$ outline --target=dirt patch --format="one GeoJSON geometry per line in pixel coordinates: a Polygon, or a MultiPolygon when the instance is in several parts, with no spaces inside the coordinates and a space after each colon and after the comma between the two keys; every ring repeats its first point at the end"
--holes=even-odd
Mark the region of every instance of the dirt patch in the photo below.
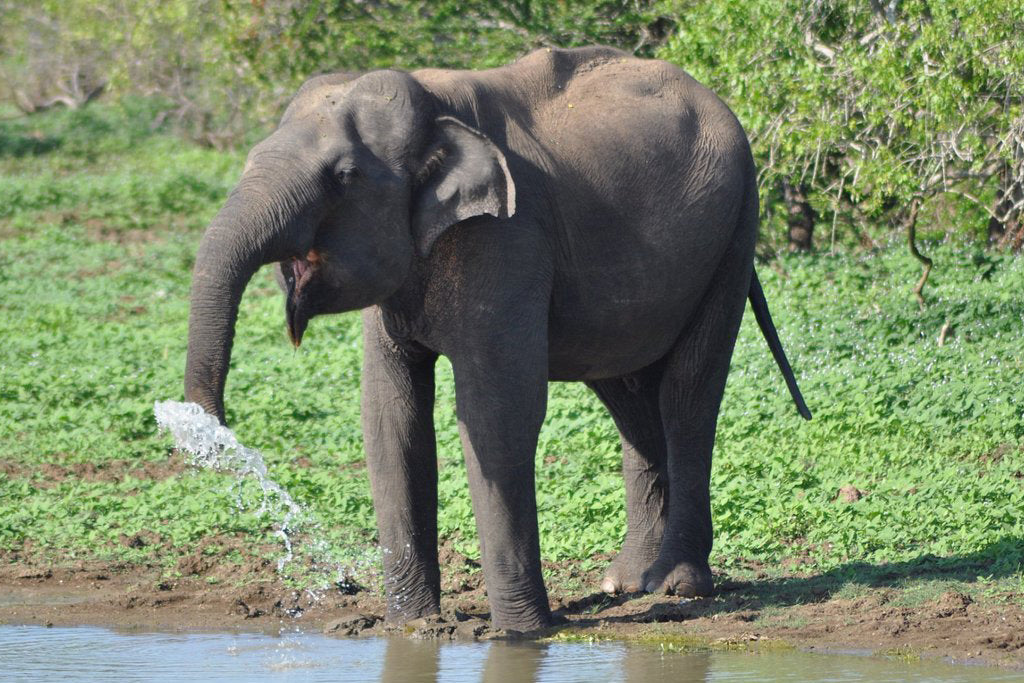
{"type": "Polygon", "coordinates": [[[71,274],[71,278],[78,281],[82,281],[98,277],[106,277],[124,269],[125,265],[122,261],[114,260],[104,263],[101,265],[88,268],[80,268],[71,274]]]}
{"type": "Polygon", "coordinates": [[[1000,463],[1008,455],[1012,455],[1014,451],[1024,451],[1024,445],[1018,446],[1014,444],[1005,443],[997,446],[986,453],[981,455],[978,459],[983,463],[990,465],[995,465],[1000,463]]]}
{"type": "Polygon", "coordinates": [[[847,503],[853,503],[859,501],[865,496],[867,492],[861,490],[851,485],[847,485],[840,488],[836,494],[836,498],[841,501],[847,503]]]}
{"type": "Polygon", "coordinates": [[[86,235],[92,241],[113,243],[119,245],[129,245],[162,243],[166,241],[167,234],[162,230],[157,228],[124,228],[112,227],[101,219],[87,219],[80,222],[86,229],[86,235]]]}
{"type": "Polygon", "coordinates": [[[465,599],[472,597],[485,598],[482,569],[480,564],[455,550],[447,543],[439,547],[439,563],[442,569],[441,588],[443,596],[461,596],[465,599]]]}
{"type": "MultiPolygon", "coordinates": [[[[64,226],[81,225],[85,230],[85,236],[92,242],[109,242],[121,245],[148,244],[167,241],[167,228],[175,228],[179,231],[183,230],[184,219],[177,217],[168,217],[168,222],[159,228],[122,226],[112,225],[109,218],[88,216],[85,212],[75,209],[67,210],[45,210],[33,212],[33,222],[38,225],[43,224],[52,224],[64,226]]],[[[0,239],[10,239],[17,238],[25,234],[25,229],[13,227],[10,220],[0,221],[0,239]]]]}
{"type": "MultiPolygon", "coordinates": [[[[483,639],[509,635],[492,630],[478,563],[448,548],[443,549],[444,613],[396,628],[383,623],[383,602],[379,595],[364,590],[352,596],[337,588],[316,596],[284,586],[268,560],[253,558],[232,562],[226,560],[243,542],[221,539],[181,558],[172,572],[156,566],[125,566],[81,563],[71,566],[34,565],[15,556],[0,557],[0,623],[95,624],[126,628],[276,630],[288,624],[341,636],[400,633],[414,638],[483,639]]],[[[742,582],[719,576],[716,596],[689,601],[669,596],[630,595],[613,597],[584,590],[574,594],[560,594],[553,588],[551,605],[558,623],[542,636],[568,632],[586,637],[654,640],[677,639],[729,645],[778,641],[811,650],[862,649],[878,652],[899,652],[1024,668],[1024,601],[987,603],[952,590],[915,605],[897,605],[900,591],[880,587],[856,599],[844,599],[810,588],[793,600],[783,599],[769,584],[785,584],[786,578],[763,582],[742,582]]],[[[598,585],[599,570],[576,575],[581,585],[598,585]]],[[[147,539],[131,537],[125,543],[148,543],[147,539]]],[[[549,566],[548,573],[566,568],[549,566]]]]}
{"type": "Polygon", "coordinates": [[[0,569],[0,622],[65,625],[92,624],[124,628],[277,630],[283,622],[302,618],[308,611],[316,616],[310,620],[318,627],[327,619],[348,611],[351,597],[328,592],[322,600],[316,600],[306,592],[293,590],[282,585],[269,561],[259,560],[238,563],[216,562],[217,557],[207,556],[200,547],[195,553],[181,558],[172,572],[158,566],[124,566],[82,563],[68,567],[50,567],[8,563],[0,569]]]}
{"type": "Polygon", "coordinates": [[[64,456],[58,453],[47,457],[52,461],[38,465],[11,462],[0,462],[0,472],[8,477],[32,480],[34,486],[45,489],[55,487],[70,477],[76,481],[99,482],[120,482],[129,477],[141,480],[161,480],[176,476],[188,468],[181,457],[170,455],[166,460],[144,461],[123,459],[95,462],[77,462],[63,463],[59,462],[64,456]]]}

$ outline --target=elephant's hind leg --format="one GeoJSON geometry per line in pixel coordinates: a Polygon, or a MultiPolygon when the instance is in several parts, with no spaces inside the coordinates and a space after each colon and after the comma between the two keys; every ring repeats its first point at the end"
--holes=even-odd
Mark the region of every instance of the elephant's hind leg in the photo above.
{"type": "Polygon", "coordinates": [[[669,356],[661,382],[659,402],[666,439],[669,498],[666,526],[659,555],[643,577],[647,592],[666,592],[688,597],[710,594],[714,588],[708,560],[713,540],[709,490],[712,456],[718,414],[735,341],[743,315],[751,268],[743,254],[727,253],[712,282],[693,321],[680,337],[669,356]]]}
{"type": "Polygon", "coordinates": [[[666,444],[659,405],[660,367],[648,369],[628,377],[587,382],[608,409],[619,431],[622,448],[622,469],[626,493],[627,533],[620,552],[607,570],[601,583],[601,589],[608,594],[636,592],[644,589],[643,574],[656,559],[661,548],[667,505],[667,486],[665,454],[666,444]]]}

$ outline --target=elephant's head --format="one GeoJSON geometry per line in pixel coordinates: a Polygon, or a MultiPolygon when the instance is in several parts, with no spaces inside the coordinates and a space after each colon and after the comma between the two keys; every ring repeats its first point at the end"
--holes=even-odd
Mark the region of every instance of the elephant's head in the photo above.
{"type": "Polygon", "coordinates": [[[414,260],[427,257],[435,240],[451,225],[477,215],[507,217],[515,212],[515,190],[503,154],[486,136],[452,118],[438,115],[433,97],[408,73],[378,70],[350,81],[325,75],[307,82],[289,105],[276,131],[251,150],[240,181],[203,235],[194,266],[184,395],[224,422],[223,395],[239,303],[246,284],[260,265],[277,262],[278,280],[285,292],[287,325],[292,342],[298,346],[309,320],[317,314],[353,310],[382,302],[399,289],[410,274],[414,260]]]}

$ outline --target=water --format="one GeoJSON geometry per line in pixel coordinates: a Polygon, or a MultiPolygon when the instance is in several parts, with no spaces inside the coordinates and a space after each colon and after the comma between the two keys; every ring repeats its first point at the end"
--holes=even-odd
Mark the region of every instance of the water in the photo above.
{"type": "MultiPolygon", "coordinates": [[[[283,574],[296,555],[296,540],[300,531],[305,539],[305,561],[298,570],[311,598],[318,601],[323,591],[331,585],[343,586],[353,581],[351,577],[359,572],[359,564],[368,564],[372,561],[365,557],[349,567],[330,559],[328,545],[321,537],[318,525],[289,494],[286,490],[270,477],[266,463],[259,451],[242,445],[232,431],[203,410],[198,404],[165,401],[154,403],[154,414],[160,431],[170,431],[177,448],[187,454],[187,463],[193,466],[233,474],[239,484],[247,478],[254,479],[262,492],[258,514],[267,516],[284,547],[284,553],[277,561],[277,571],[283,574]]],[[[244,505],[239,487],[237,507],[242,510],[244,505]]]]}
{"type": "Polygon", "coordinates": [[[217,682],[222,681],[328,681],[435,682],[440,683],[472,681],[569,683],[587,681],[621,681],[641,683],[726,682],[738,681],[777,682],[788,681],[954,683],[982,683],[1024,680],[1024,673],[979,667],[959,667],[933,662],[910,662],[854,656],[748,652],[682,653],[616,643],[575,644],[565,643],[436,643],[397,638],[338,639],[299,633],[280,636],[238,633],[122,633],[94,627],[48,628],[37,626],[0,626],[0,679],[6,682],[129,681],[217,682]]]}
{"type": "Polygon", "coordinates": [[[229,428],[220,424],[214,416],[207,414],[198,404],[167,401],[154,403],[154,414],[159,428],[171,432],[177,448],[189,454],[188,463],[194,466],[232,473],[239,479],[251,476],[256,480],[263,493],[260,514],[268,513],[271,505],[277,504],[283,510],[283,516],[275,522],[275,534],[281,538],[285,548],[285,554],[278,562],[278,572],[282,571],[284,566],[294,558],[291,524],[302,514],[302,509],[283,488],[269,476],[266,464],[259,451],[243,446],[229,428]]]}

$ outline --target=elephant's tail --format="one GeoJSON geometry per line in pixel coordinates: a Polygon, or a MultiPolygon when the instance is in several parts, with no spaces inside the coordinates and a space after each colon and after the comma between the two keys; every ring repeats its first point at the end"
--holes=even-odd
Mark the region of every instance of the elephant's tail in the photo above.
{"type": "Polygon", "coordinates": [[[812,416],[803,398],[798,386],[792,369],[787,359],[770,314],[764,293],[755,269],[752,275],[748,296],[756,319],[775,360],[781,370],[788,388],[800,414],[805,419],[810,420],[812,416]]]}

